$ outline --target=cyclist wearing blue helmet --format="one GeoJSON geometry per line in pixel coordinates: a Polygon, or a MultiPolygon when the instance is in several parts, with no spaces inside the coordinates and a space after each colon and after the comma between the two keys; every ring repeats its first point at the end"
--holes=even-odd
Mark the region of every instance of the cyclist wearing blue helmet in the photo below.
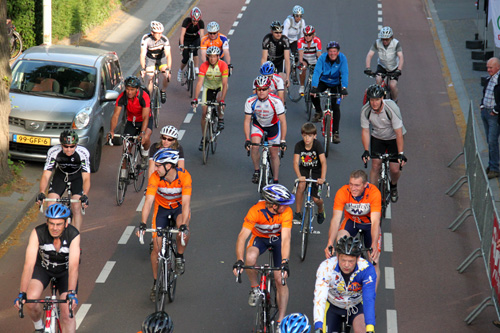
{"type": "MultiPolygon", "coordinates": [[[[61,297],[71,302],[74,311],[78,303],[77,296],[78,273],[80,256],[80,238],[79,231],[73,226],[67,223],[71,213],[68,207],[61,204],[53,204],[46,209],[45,214],[47,218],[46,223],[39,225],[31,232],[26,252],[24,266],[21,279],[19,295],[14,301],[14,306],[19,309],[19,303],[29,299],[39,299],[52,278],[56,278],[56,285],[61,297]]],[[[34,324],[36,332],[44,332],[44,326],[42,320],[42,306],[38,303],[26,303],[26,307],[29,315],[34,324]]],[[[60,319],[63,332],[74,333],[76,329],[76,322],[74,317],[70,319],[68,303],[60,305],[60,319]]]]}
{"type": "MultiPolygon", "coordinates": [[[[271,84],[269,88],[269,92],[278,96],[284,105],[285,102],[285,98],[284,83],[283,79],[279,75],[274,72],[276,72],[274,64],[270,61],[266,61],[261,65],[260,70],[261,75],[269,77],[271,84]]],[[[256,87],[254,82],[253,91],[256,94],[256,87]]]]}
{"type": "MultiPolygon", "coordinates": [[[[295,198],[286,187],[278,184],[272,184],[263,188],[262,193],[263,199],[250,208],[244,220],[243,226],[238,236],[236,247],[236,252],[237,260],[233,267],[233,272],[236,276],[243,265],[247,265],[252,266],[256,264],[258,257],[266,251],[269,247],[273,247],[273,262],[275,267],[280,267],[285,273],[285,279],[289,276],[289,266],[290,244],[293,212],[289,205],[294,203],[295,198]],[[246,259],[244,264],[243,260],[245,251],[245,241],[251,236],[246,249],[246,259]]],[[[279,316],[276,321],[280,321],[285,317],[289,294],[287,285],[284,286],[280,283],[276,283],[278,299],[279,316]]],[[[250,269],[246,271],[250,281],[251,289],[250,296],[248,301],[250,306],[256,306],[259,295],[257,272],[250,269]]],[[[274,271],[275,281],[281,281],[281,271],[274,271]]]]}
{"type": "Polygon", "coordinates": [[[280,333],[309,333],[311,328],[307,316],[301,313],[293,313],[286,316],[281,322],[279,326],[280,330],[280,333]]]}

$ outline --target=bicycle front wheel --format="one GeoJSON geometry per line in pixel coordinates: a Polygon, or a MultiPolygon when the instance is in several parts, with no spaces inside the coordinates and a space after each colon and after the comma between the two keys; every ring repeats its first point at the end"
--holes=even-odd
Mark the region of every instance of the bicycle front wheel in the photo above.
{"type": "Polygon", "coordinates": [[[169,252],[169,258],[168,277],[168,282],[167,286],[168,297],[170,302],[173,302],[175,298],[176,286],[177,274],[176,276],[174,268],[175,266],[175,254],[177,251],[177,249],[175,237],[173,237],[171,241],[172,241],[171,246],[169,252]]]}
{"type": "Polygon", "coordinates": [[[130,168],[130,162],[127,154],[123,154],[119,164],[117,176],[116,187],[116,197],[117,205],[119,206],[123,203],[128,184],[128,171],[130,168]]]}
{"type": "Polygon", "coordinates": [[[161,106],[161,101],[160,90],[157,85],[156,87],[155,85],[154,92],[154,99],[153,116],[154,124],[155,128],[158,128],[159,124],[159,113],[161,106]]]}
{"type": "Polygon", "coordinates": [[[257,305],[257,309],[255,327],[255,332],[257,333],[261,333],[266,332],[265,317],[265,308],[263,303],[262,300],[259,300],[257,305]]]}
{"type": "Polygon", "coordinates": [[[310,93],[310,83],[309,80],[306,84],[304,91],[304,98],[306,109],[306,117],[308,121],[312,121],[312,103],[310,93]]]}
{"type": "Polygon", "coordinates": [[[310,207],[306,207],[304,212],[301,233],[301,247],[300,258],[302,262],[305,259],[307,251],[309,233],[310,229],[311,220],[312,212],[310,207]]]}
{"type": "Polygon", "coordinates": [[[202,151],[203,157],[203,164],[207,164],[209,152],[210,146],[209,148],[210,140],[210,122],[207,118],[205,122],[203,134],[203,147],[202,151]]]}
{"type": "Polygon", "coordinates": [[[382,201],[382,208],[381,217],[384,218],[386,217],[386,213],[388,205],[389,205],[390,197],[390,193],[388,183],[389,182],[384,179],[379,179],[378,187],[381,193],[382,201]]]}
{"type": "Polygon", "coordinates": [[[158,264],[158,268],[156,284],[156,290],[155,299],[156,307],[156,311],[163,311],[165,306],[165,299],[167,291],[167,281],[166,279],[168,274],[165,269],[165,263],[164,259],[159,259],[158,264]]]}
{"type": "Polygon", "coordinates": [[[218,117],[214,109],[213,111],[213,120],[210,131],[211,133],[211,141],[210,139],[211,150],[212,154],[214,154],[216,150],[217,146],[217,141],[218,129],[217,131],[218,125],[218,117]]]}
{"type": "Polygon", "coordinates": [[[10,41],[10,60],[12,60],[16,58],[21,54],[23,45],[22,39],[20,35],[17,31],[13,31],[13,34],[10,41]]]}
{"type": "Polygon", "coordinates": [[[145,177],[147,169],[147,166],[145,170],[141,167],[142,157],[140,153],[140,148],[135,149],[134,158],[134,188],[136,192],[139,192],[142,188],[145,181],[145,177]]]}
{"type": "Polygon", "coordinates": [[[324,141],[324,145],[325,157],[328,157],[329,151],[329,145],[331,141],[332,136],[331,131],[332,121],[331,116],[329,112],[326,112],[323,121],[324,141]]]}

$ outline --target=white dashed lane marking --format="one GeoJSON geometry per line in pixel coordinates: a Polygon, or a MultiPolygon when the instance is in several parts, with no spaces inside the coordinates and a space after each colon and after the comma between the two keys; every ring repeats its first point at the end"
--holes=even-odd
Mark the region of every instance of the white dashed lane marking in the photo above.
{"type": "Polygon", "coordinates": [[[103,268],[97,279],[95,283],[105,283],[111,272],[113,268],[116,263],[116,261],[108,261],[103,268]]]}
{"type": "Polygon", "coordinates": [[[81,304],[79,307],[75,316],[76,324],[76,329],[77,331],[79,327],[89,310],[91,306],[91,304],[81,304]]]}
{"type": "Polygon", "coordinates": [[[118,242],[118,244],[122,245],[127,244],[128,241],[133,232],[135,227],[133,226],[127,226],[124,231],[118,242]]]}

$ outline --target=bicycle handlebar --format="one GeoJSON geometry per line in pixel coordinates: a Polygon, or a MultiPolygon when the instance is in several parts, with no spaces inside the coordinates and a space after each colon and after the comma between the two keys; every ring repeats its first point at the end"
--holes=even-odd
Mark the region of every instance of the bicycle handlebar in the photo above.
{"type": "MultiPolygon", "coordinates": [[[[76,203],[77,203],[81,202],[81,200],[75,199],[69,199],[66,197],[62,197],[64,198],[45,198],[40,205],[40,212],[44,213],[43,212],[43,202],[55,202],[63,204],[76,203]]],[[[81,209],[82,215],[85,215],[85,209],[82,204],[81,209]]]]}
{"type": "Polygon", "coordinates": [[[166,229],[160,228],[148,228],[144,230],[139,230],[139,241],[142,246],[144,243],[144,239],[143,237],[145,232],[149,232],[153,233],[155,232],[161,235],[165,233],[170,233],[175,234],[182,233],[181,240],[181,245],[185,247],[185,238],[184,240],[185,233],[179,230],[180,229],[170,228],[166,229]]]}
{"type": "MultiPolygon", "coordinates": [[[[281,144],[270,144],[266,142],[264,143],[250,143],[251,146],[268,147],[281,147],[281,144]]],[[[284,154],[284,150],[280,150],[280,157],[283,158],[284,154]]],[[[247,156],[250,156],[250,150],[247,150],[247,156]]]]}
{"type": "Polygon", "coordinates": [[[286,280],[284,277],[284,270],[281,269],[281,267],[271,267],[267,265],[251,266],[247,266],[243,266],[242,265],[238,271],[238,274],[236,278],[236,282],[241,283],[242,283],[241,276],[241,271],[244,269],[251,269],[258,270],[263,272],[270,271],[281,271],[281,282],[283,286],[286,285],[286,280]]]}
{"type": "MultiPolygon", "coordinates": [[[[380,158],[383,162],[386,160],[388,160],[392,158],[397,158],[398,156],[398,154],[391,153],[387,153],[379,154],[381,153],[376,153],[372,155],[375,156],[373,157],[380,158]]],[[[403,167],[401,163],[399,163],[399,168],[401,171],[403,167]]],[[[366,167],[366,162],[365,164],[365,169],[366,167]]]]}
{"type": "Polygon", "coordinates": [[[124,140],[136,140],[140,138],[140,136],[138,135],[134,136],[127,134],[115,134],[112,136],[108,135],[110,134],[108,132],[107,139],[107,145],[113,146],[112,139],[115,138],[120,137],[124,140]]]}
{"type": "Polygon", "coordinates": [[[19,303],[19,316],[20,318],[24,318],[23,306],[27,303],[34,303],[45,304],[49,303],[56,304],[69,303],[69,314],[70,318],[73,318],[74,314],[73,316],[72,302],[65,299],[59,299],[45,298],[43,299],[29,299],[19,303]]]}
{"type": "Polygon", "coordinates": [[[332,97],[339,98],[343,95],[339,93],[333,93],[329,91],[325,91],[323,92],[318,92],[313,94],[315,94],[319,97],[332,97]]]}

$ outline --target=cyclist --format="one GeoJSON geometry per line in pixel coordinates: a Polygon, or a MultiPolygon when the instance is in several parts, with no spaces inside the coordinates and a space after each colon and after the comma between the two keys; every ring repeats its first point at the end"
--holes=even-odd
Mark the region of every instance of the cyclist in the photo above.
{"type": "Polygon", "coordinates": [[[144,79],[145,76],[145,83],[151,93],[153,90],[153,85],[152,81],[154,68],[157,67],[161,73],[160,78],[162,82],[160,89],[162,103],[166,103],[166,89],[170,80],[171,68],[172,61],[170,44],[168,38],[162,34],[164,30],[164,27],[162,23],[155,21],[151,21],[151,33],[144,35],[141,40],[140,64],[142,69],[141,75],[144,79]]]}
{"type": "MultiPolygon", "coordinates": [[[[90,156],[89,152],[85,147],[78,145],[79,139],[78,134],[73,130],[64,130],[59,137],[60,145],[53,146],[47,153],[47,157],[41,178],[39,188],[40,192],[37,196],[36,201],[40,206],[46,197],[44,194],[48,186],[48,198],[53,199],[60,199],[66,189],[66,182],[71,182],[70,188],[72,195],[72,199],[81,201],[76,203],[71,203],[73,215],[73,224],[80,231],[83,218],[81,210],[82,205],[85,209],[89,204],[88,194],[90,190],[90,156]],[[55,170],[52,180],[51,177],[54,170],[55,170]]],[[[50,205],[55,203],[49,202],[50,205]]]]}
{"type": "MultiPolygon", "coordinates": [[[[250,208],[244,220],[243,226],[238,236],[236,246],[236,254],[237,260],[233,267],[233,273],[237,276],[241,268],[244,264],[243,260],[245,249],[245,242],[251,236],[246,249],[246,256],[245,265],[250,266],[254,266],[259,256],[266,251],[269,247],[273,247],[273,262],[275,267],[281,267],[281,271],[274,271],[274,276],[276,281],[281,281],[281,272],[284,272],[285,279],[290,275],[289,266],[290,245],[292,222],[292,210],[288,205],[293,204],[295,199],[293,194],[290,193],[286,187],[278,184],[264,186],[262,193],[263,199],[250,208]]],[[[288,286],[276,282],[279,313],[277,320],[279,322],[285,317],[289,294],[288,286]]],[[[248,302],[250,306],[256,306],[259,295],[257,271],[250,269],[246,271],[250,281],[251,287],[250,297],[248,302]]]]}
{"type": "MultiPolygon", "coordinates": [[[[197,7],[195,7],[191,10],[190,17],[186,17],[182,23],[181,33],[179,41],[179,47],[182,52],[182,58],[181,65],[178,72],[177,79],[180,83],[182,81],[182,77],[183,71],[189,59],[189,51],[183,47],[186,46],[200,46],[200,39],[204,34],[204,27],[205,29],[204,21],[201,19],[202,15],[201,10],[197,7]]],[[[199,70],[198,65],[198,51],[194,49],[193,58],[195,69],[195,73],[197,74],[199,70]]]]}
{"type": "Polygon", "coordinates": [[[307,122],[301,126],[301,134],[303,139],[295,145],[293,163],[293,168],[299,181],[296,194],[296,210],[294,214],[294,222],[298,223],[302,223],[302,215],[301,211],[306,185],[305,179],[308,178],[311,170],[311,178],[318,181],[312,184],[311,195],[318,208],[317,219],[318,224],[322,224],[325,219],[325,214],[323,201],[318,193],[319,187],[325,182],[327,169],[327,163],[323,147],[316,139],[317,131],[316,127],[313,123],[307,122]]]}
{"type": "MultiPolygon", "coordinates": [[[[77,295],[78,275],[80,256],[80,232],[73,226],[68,224],[67,218],[71,215],[70,209],[61,204],[53,204],[46,209],[45,214],[47,222],[39,225],[31,232],[28,245],[26,250],[25,261],[20,284],[20,293],[14,301],[14,306],[19,309],[19,305],[28,299],[39,299],[52,278],[56,278],[56,286],[62,299],[66,298],[68,302],[72,302],[73,311],[78,303],[77,295]]],[[[41,304],[26,303],[29,315],[35,326],[35,332],[44,332],[44,323],[42,319],[42,311],[41,304]]],[[[71,333],[76,331],[76,319],[69,317],[69,309],[68,304],[61,304],[60,309],[61,313],[60,320],[63,331],[71,333]]]]}
{"type": "Polygon", "coordinates": [[[298,51],[297,42],[303,35],[303,29],[307,26],[303,18],[304,12],[304,8],[298,5],[295,5],[292,10],[292,15],[290,15],[284,20],[283,29],[283,35],[289,38],[290,45],[290,49],[293,54],[297,55],[297,49],[298,51]]]}
{"type": "Polygon", "coordinates": [[[288,37],[283,35],[283,27],[280,21],[273,21],[270,26],[271,32],[264,37],[262,44],[262,50],[261,65],[268,60],[273,62],[278,73],[283,79],[287,88],[289,85],[290,63],[290,45],[288,37]]]}
{"type": "MultiPolygon", "coordinates": [[[[178,151],[170,148],[159,149],[153,158],[155,165],[155,171],[149,179],[146,193],[146,197],[142,212],[142,220],[136,233],[139,237],[139,230],[146,230],[146,222],[154,202],[154,209],[152,221],[152,228],[165,227],[166,229],[169,215],[174,220],[178,229],[184,232],[177,234],[177,250],[175,264],[176,273],[181,276],[184,272],[185,268],[184,252],[189,239],[190,207],[192,188],[192,181],[191,176],[188,171],[177,167],[179,156],[178,151]],[[181,237],[185,238],[185,247],[181,243],[181,237]]],[[[153,250],[151,253],[151,259],[154,281],[150,296],[151,300],[155,302],[155,286],[157,274],[157,265],[158,253],[161,247],[162,239],[154,234],[153,250]]]]}
{"type": "Polygon", "coordinates": [[[163,148],[171,148],[179,151],[179,156],[178,167],[184,169],[185,167],[185,162],[183,148],[180,144],[178,140],[178,132],[177,128],[171,125],[169,125],[162,128],[160,132],[160,141],[152,144],[149,155],[148,180],[154,171],[155,164],[153,158],[157,151],[163,148]]]}
{"type": "MultiPolygon", "coordinates": [[[[308,65],[314,65],[317,63],[317,59],[321,56],[321,52],[322,46],[321,41],[315,34],[315,29],[312,25],[307,25],[303,30],[304,36],[298,40],[297,44],[298,52],[298,56],[299,66],[302,68],[307,68],[308,65]]],[[[305,78],[307,70],[302,70],[300,77],[300,87],[299,91],[302,95],[304,91],[305,78]]]]}
{"type": "Polygon", "coordinates": [[[293,313],[286,316],[281,322],[279,328],[281,333],[309,333],[311,327],[308,320],[307,316],[301,313],[293,313]]]}
{"type": "Polygon", "coordinates": [[[371,263],[360,257],[361,255],[360,243],[358,239],[352,237],[344,236],[338,240],[336,248],[337,255],[323,261],[317,270],[314,297],[314,314],[315,332],[327,333],[338,332],[344,315],[347,317],[348,323],[352,326],[354,333],[374,332],[375,322],[375,281],[377,276],[371,263]],[[323,332],[324,325],[325,311],[326,313],[326,330],[323,332]],[[324,311],[328,301],[329,305],[328,310],[324,311]]]}
{"type": "Polygon", "coordinates": [[[333,246],[336,241],[344,236],[355,236],[361,228],[364,233],[364,247],[372,249],[371,256],[371,260],[374,264],[377,276],[380,276],[380,269],[378,264],[381,251],[381,194],[377,186],[369,183],[367,178],[367,174],[362,170],[354,170],[350,175],[348,184],[341,187],[336,193],[333,208],[333,216],[330,223],[328,242],[325,251],[326,258],[330,258],[333,254],[330,251],[330,246],[333,246]]]}
{"type": "Polygon", "coordinates": [[[144,320],[142,324],[142,329],[139,333],[174,333],[174,326],[173,321],[167,313],[163,311],[158,311],[147,316],[144,320]]]}
{"type": "MultiPolygon", "coordinates": [[[[252,182],[257,184],[260,176],[259,166],[260,152],[258,146],[252,146],[251,143],[261,143],[263,137],[267,137],[269,144],[280,144],[280,149],[286,151],[286,141],[287,125],[284,107],[280,99],[276,96],[269,93],[269,88],[271,84],[269,77],[260,75],[256,78],[254,82],[257,92],[246,100],[245,105],[244,131],[245,137],[245,149],[250,150],[253,164],[255,170],[252,177],[252,182]]],[[[278,183],[280,159],[278,152],[278,147],[270,147],[271,162],[271,166],[274,178],[274,182],[278,183]]]]}
{"type": "Polygon", "coordinates": [[[214,21],[207,24],[207,34],[201,38],[201,42],[200,46],[201,56],[202,61],[206,61],[206,53],[208,48],[212,46],[216,46],[221,50],[220,59],[225,61],[231,68],[231,61],[229,49],[229,39],[224,35],[220,33],[220,25],[214,21]]]}
{"type": "MultiPolygon", "coordinates": [[[[365,60],[366,64],[365,74],[370,75],[375,74],[370,70],[371,60],[376,51],[379,54],[378,62],[376,74],[380,73],[389,75],[390,78],[389,83],[389,88],[391,92],[392,99],[397,103],[398,99],[398,92],[397,83],[403,67],[404,60],[402,48],[398,40],[394,38],[392,29],[388,26],[381,29],[378,35],[378,39],[373,44],[368,52],[365,60]]],[[[376,83],[380,85],[382,82],[382,78],[378,75],[376,78],[376,83]]]]}
{"type": "Polygon", "coordinates": [[[149,94],[141,87],[140,79],[134,76],[128,76],[125,80],[125,91],[120,94],[117,99],[111,120],[109,136],[112,138],[120,116],[123,107],[125,108],[127,120],[123,135],[127,134],[133,136],[139,135],[141,144],[140,148],[142,159],[142,167],[146,169],[150,145],[150,137],[152,133],[153,125],[153,119],[151,113],[149,94]]]}
{"type": "MultiPolygon", "coordinates": [[[[260,70],[260,74],[269,77],[271,81],[270,89],[270,93],[277,95],[285,105],[285,100],[284,83],[283,79],[279,75],[275,73],[275,68],[273,62],[267,61],[261,65],[260,70]]],[[[256,88],[254,84],[253,89],[253,93],[256,94],[256,88]]]]}
{"type": "Polygon", "coordinates": [[[387,153],[397,156],[390,160],[390,191],[391,201],[394,203],[398,201],[398,196],[397,183],[401,173],[400,166],[404,166],[408,160],[404,154],[404,135],[406,132],[403,123],[400,110],[396,103],[391,100],[384,99],[385,92],[381,86],[375,84],[368,87],[367,92],[367,98],[370,100],[362,107],[361,118],[362,135],[361,136],[364,151],[362,158],[365,163],[372,158],[372,165],[370,173],[370,180],[373,184],[377,183],[381,167],[381,159],[376,155],[387,153]],[[370,124],[372,129],[370,135],[370,124]]]}
{"type": "MultiPolygon", "coordinates": [[[[221,102],[222,104],[218,111],[218,131],[224,130],[224,121],[223,114],[225,105],[224,101],[227,93],[228,85],[228,77],[229,73],[228,66],[224,61],[220,60],[220,50],[217,46],[212,46],[207,49],[208,60],[203,63],[200,67],[199,78],[195,90],[195,99],[190,103],[195,108],[198,104],[197,96],[198,96],[202,87],[204,86],[202,98],[202,102],[211,101],[221,102]]],[[[207,106],[203,105],[202,110],[201,125],[202,135],[205,126],[207,106]]],[[[204,138],[202,137],[199,147],[200,152],[203,148],[203,142],[204,138]]]]}
{"type": "MultiPolygon", "coordinates": [[[[340,93],[343,99],[347,95],[348,77],[348,64],[346,56],[340,52],[340,46],[338,42],[330,41],[327,45],[327,51],[320,56],[316,64],[311,85],[311,92],[312,96],[311,100],[316,110],[315,116],[313,121],[317,122],[323,117],[320,100],[315,93],[324,91],[328,89],[333,93],[340,93]]],[[[340,99],[335,100],[332,96],[331,101],[333,117],[333,143],[337,144],[341,142],[339,134],[340,115],[340,99]]]]}

